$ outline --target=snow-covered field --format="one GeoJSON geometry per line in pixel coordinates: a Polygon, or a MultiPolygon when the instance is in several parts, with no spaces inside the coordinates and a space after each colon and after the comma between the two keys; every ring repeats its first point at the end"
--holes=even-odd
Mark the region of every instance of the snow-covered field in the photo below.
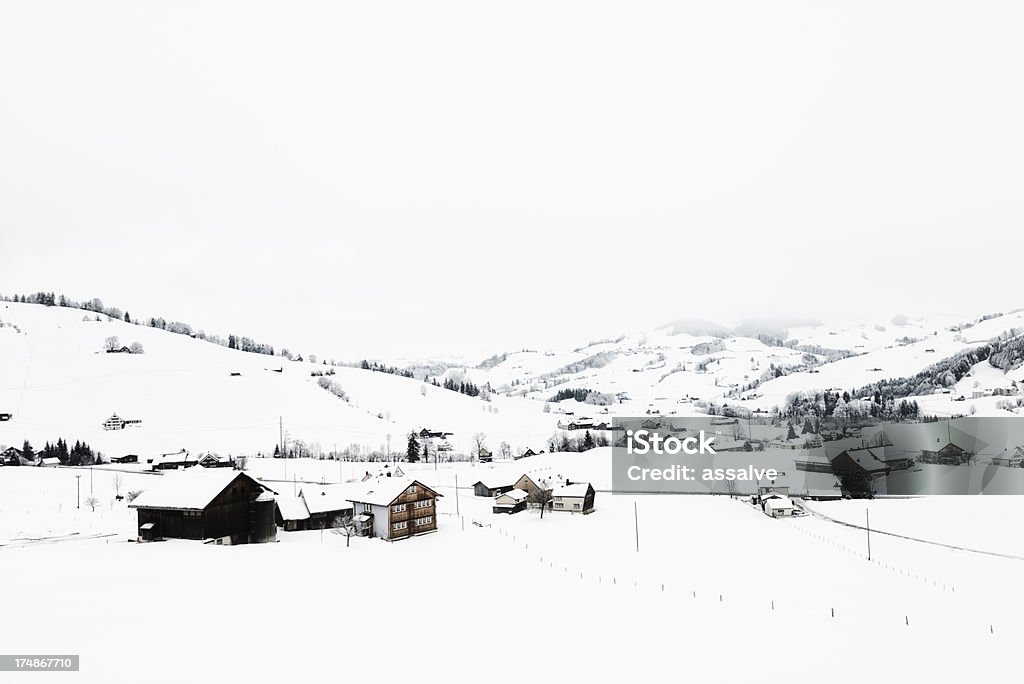
{"type": "MultiPolygon", "coordinates": [[[[392,544],[357,537],[347,549],[344,538],[329,532],[280,532],[277,544],[224,547],[181,541],[136,545],[134,514],[114,499],[114,478],[120,475],[122,491],[141,490],[161,476],[104,469],[3,468],[0,472],[0,555],[9,580],[0,632],[5,652],[81,653],[81,682],[179,681],[194,672],[235,672],[238,679],[277,681],[284,678],[394,682],[413,664],[424,681],[459,682],[518,666],[550,676],[648,681],[672,671],[700,678],[741,678],[770,664],[795,677],[804,672],[841,681],[863,680],[864,671],[837,663],[836,649],[857,649],[877,674],[947,680],[1006,676],[1024,631],[1022,596],[1016,585],[1024,555],[1014,522],[1024,509],[1018,497],[977,497],[810,504],[816,513],[858,524],[870,508],[872,561],[866,560],[866,532],[813,516],[774,521],[740,500],[725,497],[627,496],[599,493],[594,514],[493,515],[489,499],[474,497],[470,486],[486,468],[461,463],[444,469],[410,467],[416,476],[441,491],[439,533],[392,544]],[[98,509],[75,508],[76,483],[87,496],[91,485],[98,509]],[[961,550],[884,535],[879,530],[972,549],[961,550]],[[956,643],[935,650],[952,633],[956,643]]],[[[607,449],[587,454],[552,454],[514,464],[523,469],[553,468],[569,476],[596,479],[608,468],[607,449]]],[[[290,478],[330,482],[338,464],[305,460],[288,463],[290,478]]],[[[286,492],[280,460],[255,460],[249,473],[286,492]]]]}

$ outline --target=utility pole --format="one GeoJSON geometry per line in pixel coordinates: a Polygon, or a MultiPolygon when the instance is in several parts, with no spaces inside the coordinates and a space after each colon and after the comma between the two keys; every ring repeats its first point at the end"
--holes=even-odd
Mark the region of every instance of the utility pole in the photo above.
{"type": "Polygon", "coordinates": [[[636,546],[636,551],[639,552],[639,541],[638,520],[638,516],[637,503],[638,502],[634,501],[634,512],[635,524],[636,546]]]}
{"type": "Polygon", "coordinates": [[[867,545],[868,560],[871,561],[871,556],[870,533],[870,528],[869,509],[865,509],[866,519],[867,545]]]}
{"type": "Polygon", "coordinates": [[[76,474],[76,509],[80,509],[80,482],[81,476],[80,474],[76,474]]]}
{"type": "Polygon", "coordinates": [[[458,485],[457,474],[455,474],[455,496],[457,512],[458,516],[460,512],[459,505],[459,500],[458,485]]]}
{"type": "Polygon", "coordinates": [[[90,496],[94,495],[93,494],[93,468],[90,464],[89,470],[90,476],[90,496]]]}

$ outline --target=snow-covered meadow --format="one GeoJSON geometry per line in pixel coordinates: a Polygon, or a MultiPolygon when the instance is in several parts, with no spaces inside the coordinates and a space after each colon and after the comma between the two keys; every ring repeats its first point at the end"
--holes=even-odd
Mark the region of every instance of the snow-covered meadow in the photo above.
{"type": "MultiPolygon", "coordinates": [[[[441,493],[439,532],[396,543],[356,537],[349,546],[332,531],[280,532],[276,544],[223,547],[188,541],[134,544],[134,513],[114,498],[116,476],[124,490],[138,491],[162,476],[100,468],[5,468],[0,471],[0,558],[13,579],[5,591],[0,635],[8,652],[81,653],[81,682],[178,681],[194,672],[231,672],[257,682],[299,677],[317,681],[349,677],[370,682],[394,682],[413,663],[423,681],[462,682],[522,657],[529,671],[607,681],[624,677],[644,681],[678,670],[699,678],[739,678],[769,662],[786,672],[825,671],[836,681],[862,680],[865,671],[837,663],[836,650],[858,649],[873,672],[947,680],[1006,674],[1024,630],[1021,595],[1014,584],[1024,557],[1012,523],[1024,506],[1017,497],[957,497],[891,501],[811,503],[811,511],[853,524],[872,511],[872,561],[866,560],[866,533],[813,515],[772,520],[742,500],[719,496],[625,496],[599,492],[595,513],[585,516],[558,512],[494,515],[488,499],[474,496],[470,485],[484,472],[553,471],[602,483],[610,471],[607,449],[583,454],[548,454],[507,465],[402,466],[441,493]],[[88,494],[90,476],[97,509],[75,508],[76,483],[88,494]],[[967,551],[878,534],[878,530],[973,548],[967,551]],[[955,648],[929,648],[952,633],[957,634],[955,648]],[[188,644],[171,654],[160,647],[170,642],[188,644]]],[[[301,480],[331,482],[337,463],[307,460],[288,462],[290,482],[283,479],[282,461],[256,459],[248,472],[284,494],[301,480]]]]}

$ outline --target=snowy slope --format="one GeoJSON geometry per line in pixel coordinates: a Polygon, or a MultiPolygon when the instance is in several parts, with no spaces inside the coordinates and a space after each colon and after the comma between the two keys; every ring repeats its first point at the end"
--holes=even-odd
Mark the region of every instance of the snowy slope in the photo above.
{"type": "Polygon", "coordinates": [[[280,418],[291,439],[319,445],[323,451],[355,443],[366,449],[383,449],[391,435],[391,448],[401,450],[409,430],[425,427],[453,432],[454,447],[468,451],[474,432],[487,432],[492,449],[505,438],[515,445],[537,444],[551,434],[555,421],[535,403],[497,397],[490,403],[406,378],[339,366],[332,377],[349,396],[345,402],[318,386],[312,371],[328,371],[330,367],[233,350],[181,335],[113,320],[85,321],[83,311],[5,302],[0,312],[0,412],[14,414],[14,420],[0,423],[0,444],[19,445],[27,438],[37,447],[61,437],[70,441],[81,439],[110,456],[134,453],[144,456],[181,449],[242,453],[270,452],[278,442],[280,418]],[[117,336],[124,345],[136,341],[144,346],[145,354],[109,354],[102,351],[107,336],[117,336]],[[141,426],[115,431],[103,431],[102,424],[113,412],[126,419],[142,419],[141,426]]]}

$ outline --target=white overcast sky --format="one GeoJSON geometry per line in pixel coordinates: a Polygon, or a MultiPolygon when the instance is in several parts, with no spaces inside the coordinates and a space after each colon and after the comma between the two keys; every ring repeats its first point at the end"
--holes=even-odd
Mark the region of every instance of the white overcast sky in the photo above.
{"type": "Polygon", "coordinates": [[[724,320],[783,313],[825,317],[879,311],[979,313],[1024,305],[1022,215],[1024,196],[1024,4],[1017,2],[480,2],[5,2],[0,5],[0,292],[50,290],[192,323],[218,333],[237,332],[301,351],[339,357],[454,354],[573,343],[687,316],[724,320]]]}

